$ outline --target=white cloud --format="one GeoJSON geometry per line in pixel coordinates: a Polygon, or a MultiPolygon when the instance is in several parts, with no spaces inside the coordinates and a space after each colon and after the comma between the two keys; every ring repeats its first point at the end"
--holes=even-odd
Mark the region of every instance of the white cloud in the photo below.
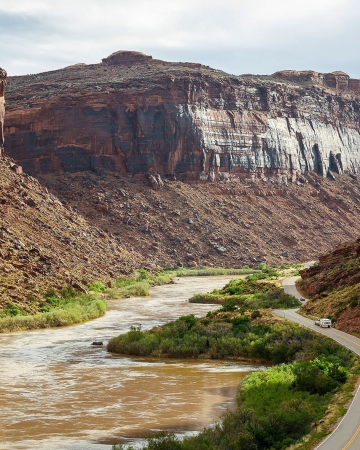
{"type": "Polygon", "coordinates": [[[1,65],[13,74],[55,69],[76,62],[94,63],[116,50],[125,49],[152,52],[154,57],[166,57],[171,60],[179,58],[213,65],[219,63],[219,67],[234,73],[250,72],[271,73],[275,63],[277,69],[290,68],[293,61],[299,59],[300,68],[311,68],[309,64],[317,64],[314,70],[331,70],[331,60],[335,67],[358,72],[351,74],[360,78],[360,62],[355,49],[360,34],[358,24],[360,13],[360,6],[356,0],[251,0],[184,0],[180,1],[148,0],[50,0],[0,0],[0,31],[1,65]]]}

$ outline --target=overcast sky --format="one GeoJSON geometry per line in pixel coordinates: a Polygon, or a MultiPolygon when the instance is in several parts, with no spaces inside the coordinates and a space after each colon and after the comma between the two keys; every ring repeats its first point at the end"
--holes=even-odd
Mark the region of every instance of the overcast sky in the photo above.
{"type": "Polygon", "coordinates": [[[235,74],[253,73],[258,74],[270,74],[281,69],[312,70],[324,72],[343,70],[354,78],[360,78],[360,53],[357,46],[360,41],[360,0],[120,0],[0,0],[0,66],[8,71],[8,75],[18,75],[53,70],[77,63],[99,63],[101,59],[118,50],[137,50],[162,60],[199,62],[235,74]]]}

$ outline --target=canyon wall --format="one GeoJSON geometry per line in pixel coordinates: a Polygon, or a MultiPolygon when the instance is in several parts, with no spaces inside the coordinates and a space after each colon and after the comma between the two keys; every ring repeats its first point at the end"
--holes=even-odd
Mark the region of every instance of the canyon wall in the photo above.
{"type": "Polygon", "coordinates": [[[3,152],[4,140],[4,136],[3,129],[5,114],[5,101],[4,96],[6,83],[6,79],[7,75],[6,71],[0,68],[0,156],[1,156],[3,152]]]}
{"type": "Polygon", "coordinates": [[[274,178],[284,182],[295,179],[299,174],[312,171],[323,176],[346,172],[358,173],[360,169],[360,105],[358,93],[359,80],[353,80],[341,72],[322,74],[288,71],[280,72],[270,77],[232,76],[205,66],[186,63],[167,63],[136,52],[117,52],[96,65],[76,65],[62,70],[24,77],[13,77],[9,79],[8,107],[5,128],[7,153],[19,162],[31,174],[67,171],[100,171],[106,169],[136,176],[153,173],[185,180],[243,179],[247,181],[274,178]]]}

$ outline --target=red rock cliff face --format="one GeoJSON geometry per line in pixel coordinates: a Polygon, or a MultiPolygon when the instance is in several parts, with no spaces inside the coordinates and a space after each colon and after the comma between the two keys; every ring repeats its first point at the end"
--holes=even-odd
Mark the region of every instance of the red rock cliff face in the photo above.
{"type": "Polygon", "coordinates": [[[6,71],[0,68],[0,156],[2,155],[4,142],[4,137],[3,128],[5,113],[5,102],[4,95],[6,83],[6,78],[7,74],[6,71]]]}
{"type": "Polygon", "coordinates": [[[75,65],[62,70],[24,77],[9,78],[8,109],[5,130],[8,154],[17,160],[30,173],[40,173],[110,169],[133,175],[154,172],[187,180],[241,179],[250,180],[276,178],[283,182],[296,179],[297,174],[312,171],[324,176],[332,172],[360,172],[360,105],[357,92],[358,80],[350,80],[346,74],[339,75],[319,74],[314,78],[295,80],[277,73],[273,77],[233,76],[198,64],[180,63],[167,63],[136,52],[117,52],[96,65],[75,65]]]}

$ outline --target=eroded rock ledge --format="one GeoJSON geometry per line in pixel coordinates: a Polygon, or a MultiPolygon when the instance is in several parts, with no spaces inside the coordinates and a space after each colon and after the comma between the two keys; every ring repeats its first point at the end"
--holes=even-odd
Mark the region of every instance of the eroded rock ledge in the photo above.
{"type": "Polygon", "coordinates": [[[360,121],[359,80],[352,80],[345,73],[320,74],[316,72],[283,71],[270,76],[233,76],[200,64],[163,62],[141,53],[120,51],[111,55],[100,64],[88,65],[80,64],[64,69],[35,75],[9,78],[8,106],[5,130],[8,153],[22,165],[26,171],[33,174],[78,171],[100,171],[105,169],[140,177],[146,174],[154,174],[184,180],[232,180],[257,181],[276,180],[283,183],[296,180],[300,174],[312,171],[322,176],[332,176],[345,172],[358,173],[360,168],[360,121]]]}
{"type": "Polygon", "coordinates": [[[310,82],[320,86],[323,86],[338,90],[339,91],[352,91],[358,93],[360,92],[360,80],[356,79],[351,79],[349,75],[344,72],[340,71],[335,71],[331,73],[321,73],[309,70],[310,71],[303,71],[285,70],[274,73],[273,76],[289,81],[300,82],[310,82]]]}

